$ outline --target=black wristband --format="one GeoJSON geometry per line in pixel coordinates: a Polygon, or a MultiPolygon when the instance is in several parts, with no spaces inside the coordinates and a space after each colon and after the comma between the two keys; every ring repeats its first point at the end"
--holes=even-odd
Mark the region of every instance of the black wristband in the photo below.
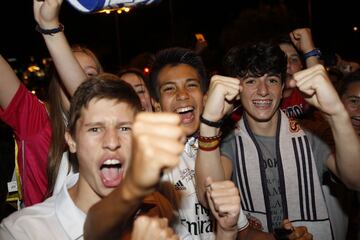
{"type": "Polygon", "coordinates": [[[216,122],[210,121],[204,118],[203,117],[201,114],[200,118],[200,122],[201,122],[207,125],[212,127],[219,128],[221,127],[223,123],[223,119],[220,120],[216,122]]]}
{"type": "Polygon", "coordinates": [[[44,29],[42,28],[38,25],[36,25],[36,31],[42,34],[47,35],[52,35],[56,33],[64,31],[64,25],[60,23],[59,26],[59,27],[51,29],[44,29]]]}

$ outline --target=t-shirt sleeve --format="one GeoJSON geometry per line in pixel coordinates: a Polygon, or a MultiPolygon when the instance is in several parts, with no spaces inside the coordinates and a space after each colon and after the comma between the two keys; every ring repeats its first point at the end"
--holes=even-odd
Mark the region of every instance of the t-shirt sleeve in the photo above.
{"type": "Polygon", "coordinates": [[[243,230],[248,227],[249,223],[247,218],[244,213],[242,209],[241,208],[240,213],[237,224],[238,231],[239,231],[243,230]]]}
{"type": "Polygon", "coordinates": [[[9,105],[6,109],[0,109],[0,118],[12,128],[19,139],[26,139],[31,136],[38,133],[45,126],[49,119],[46,109],[45,104],[42,102],[26,88],[24,84],[20,84],[19,88],[11,101],[9,105]]]}
{"type": "Polygon", "coordinates": [[[233,162],[235,161],[235,156],[233,147],[235,138],[234,132],[232,132],[224,138],[222,140],[220,148],[220,152],[221,156],[224,156],[228,158],[233,162]]]}
{"type": "Polygon", "coordinates": [[[320,138],[316,135],[306,130],[306,134],[309,140],[309,142],[312,148],[316,165],[317,170],[321,180],[322,176],[328,171],[326,164],[327,159],[329,158],[330,154],[332,154],[330,146],[326,143],[320,138]]]}
{"type": "MultiPolygon", "coordinates": [[[[221,156],[224,156],[230,159],[234,165],[235,159],[236,161],[234,149],[235,143],[235,136],[234,132],[232,132],[224,138],[221,143],[221,149],[220,147],[221,156]]],[[[247,219],[245,215],[241,209],[237,224],[238,230],[240,231],[246,228],[248,225],[249,224],[247,219]]]]}

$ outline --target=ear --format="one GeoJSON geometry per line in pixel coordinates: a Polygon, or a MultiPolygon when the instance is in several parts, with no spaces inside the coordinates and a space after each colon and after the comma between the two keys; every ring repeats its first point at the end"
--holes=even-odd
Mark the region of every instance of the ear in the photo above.
{"type": "Polygon", "coordinates": [[[153,99],[152,100],[152,104],[155,112],[161,112],[162,111],[160,103],[153,99]]]}
{"type": "Polygon", "coordinates": [[[65,133],[65,139],[69,147],[70,152],[72,153],[76,153],[76,143],[69,132],[67,130],[65,133]]]}

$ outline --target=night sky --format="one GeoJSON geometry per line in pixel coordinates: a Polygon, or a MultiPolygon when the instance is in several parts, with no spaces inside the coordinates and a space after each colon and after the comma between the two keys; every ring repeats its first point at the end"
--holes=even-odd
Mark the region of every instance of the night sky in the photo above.
{"type": "MultiPolygon", "coordinates": [[[[208,57],[212,59],[210,64],[216,65],[215,58],[219,62],[224,52],[233,44],[257,37],[267,36],[284,31],[289,31],[294,28],[307,26],[312,28],[314,40],[317,46],[327,51],[335,51],[345,57],[360,60],[360,31],[355,32],[351,29],[355,26],[360,27],[359,15],[355,6],[356,1],[343,0],[336,3],[323,0],[315,0],[279,1],[273,0],[265,1],[243,0],[226,1],[186,0],[162,0],[160,3],[136,9],[126,14],[84,14],[71,7],[67,2],[63,3],[60,18],[65,27],[65,33],[71,43],[79,43],[87,46],[94,50],[100,58],[106,70],[114,70],[120,66],[128,64],[131,58],[143,52],[153,53],[162,48],[172,46],[194,47],[195,43],[194,33],[199,32],[203,33],[209,42],[208,57]]],[[[33,56],[40,58],[48,55],[46,47],[42,38],[35,30],[35,22],[33,17],[31,0],[7,0],[2,2],[1,25],[1,53],[6,57],[14,57],[26,60],[33,56]]]]}

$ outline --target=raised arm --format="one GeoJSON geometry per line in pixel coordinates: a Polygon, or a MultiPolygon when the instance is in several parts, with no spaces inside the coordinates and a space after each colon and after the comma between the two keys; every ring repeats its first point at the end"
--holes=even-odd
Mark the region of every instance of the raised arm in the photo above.
{"type": "Polygon", "coordinates": [[[299,72],[294,75],[298,89],[307,95],[306,100],[321,111],[324,115],[325,119],[328,121],[332,131],[335,144],[335,153],[330,156],[326,163],[329,169],[345,183],[348,187],[356,190],[360,190],[360,141],[351,123],[350,118],[327,74],[326,71],[322,65],[318,65],[299,72]]]}
{"type": "MultiPolygon", "coordinates": [[[[66,38],[63,31],[61,31],[51,35],[49,34],[42,34],[50,54],[55,64],[56,68],[63,83],[68,93],[72,96],[77,88],[87,77],[80,65],[76,59],[66,38]]],[[[47,0],[41,1],[37,0],[33,0],[34,17],[40,28],[46,30],[58,28],[60,26],[59,15],[60,8],[63,0],[47,0]]]]}
{"type": "Polygon", "coordinates": [[[0,55],[0,105],[2,109],[6,109],[15,95],[16,92],[19,87],[20,83],[20,81],[11,67],[5,59],[0,55]]]}
{"type": "MultiPolygon", "coordinates": [[[[315,50],[316,49],[312,38],[311,30],[308,28],[301,28],[293,30],[290,34],[289,34],[292,41],[295,46],[298,50],[304,54],[308,53],[315,50]]],[[[306,66],[308,68],[320,63],[319,62],[318,55],[313,55],[315,56],[310,56],[305,58],[306,66]]]]}
{"type": "MultiPolygon", "coordinates": [[[[195,165],[196,174],[197,190],[198,197],[201,203],[205,206],[207,206],[205,191],[206,193],[205,182],[207,177],[211,177],[215,181],[229,180],[232,172],[232,165],[230,160],[226,158],[221,158],[219,147],[210,150],[206,150],[201,147],[200,141],[202,137],[211,137],[218,136],[220,131],[219,127],[211,126],[202,122],[200,126],[199,148],[195,165]]],[[[210,85],[204,110],[201,116],[205,119],[212,122],[217,122],[223,118],[232,108],[232,104],[230,102],[234,100],[239,96],[240,84],[239,79],[216,75],[211,78],[210,85]]]]}
{"type": "Polygon", "coordinates": [[[6,109],[15,95],[18,88],[19,88],[20,82],[20,81],[15,73],[11,67],[5,59],[0,55],[0,105],[2,109],[6,109]]]}
{"type": "Polygon", "coordinates": [[[171,168],[177,165],[179,158],[184,146],[183,143],[185,136],[180,126],[180,119],[176,114],[168,113],[139,113],[133,126],[132,160],[127,168],[125,177],[119,187],[115,189],[112,193],[90,208],[84,227],[84,239],[119,239],[123,232],[123,228],[133,221],[134,214],[139,208],[144,197],[154,191],[160,179],[161,173],[164,169],[171,168]]]}

